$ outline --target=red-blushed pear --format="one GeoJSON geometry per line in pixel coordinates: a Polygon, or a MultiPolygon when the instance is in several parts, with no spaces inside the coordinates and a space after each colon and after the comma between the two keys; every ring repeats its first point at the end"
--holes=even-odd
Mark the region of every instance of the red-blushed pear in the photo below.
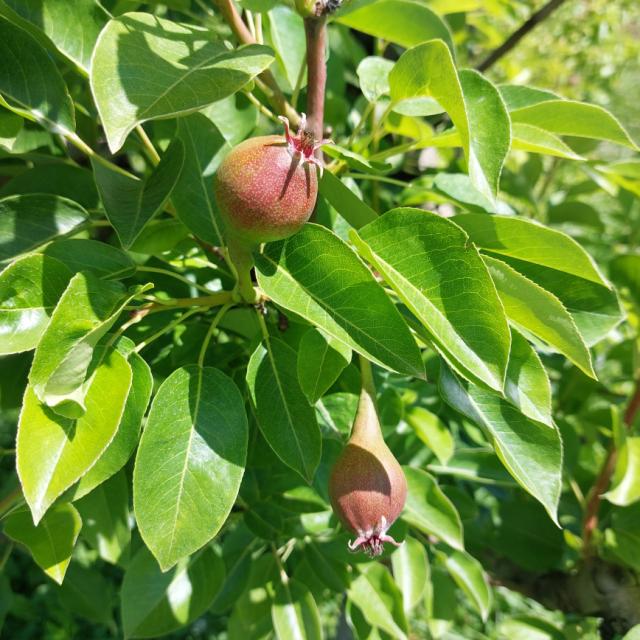
{"type": "Polygon", "coordinates": [[[402,512],[407,497],[407,483],[402,469],[383,439],[375,404],[373,386],[363,384],[356,416],[349,441],[332,469],[329,484],[329,492],[333,509],[345,527],[356,535],[356,539],[348,545],[351,550],[361,549],[372,556],[381,555],[385,542],[400,545],[386,532],[402,512]]]}
{"type": "Polygon", "coordinates": [[[316,203],[318,188],[318,175],[322,169],[321,161],[316,158],[316,150],[327,141],[316,142],[313,135],[306,128],[306,118],[303,113],[297,135],[290,132],[288,119],[281,117],[285,128],[285,136],[272,135],[251,138],[237,145],[222,162],[214,178],[214,191],[216,200],[229,234],[249,246],[286,238],[294,234],[310,218],[316,203]]]}

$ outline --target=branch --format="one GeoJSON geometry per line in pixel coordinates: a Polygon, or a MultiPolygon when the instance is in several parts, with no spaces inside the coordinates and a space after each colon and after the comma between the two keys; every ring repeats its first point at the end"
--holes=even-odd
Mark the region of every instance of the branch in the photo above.
{"type": "Polygon", "coordinates": [[[313,134],[317,142],[323,138],[324,122],[324,108],[326,81],[327,77],[325,59],[327,40],[326,15],[312,16],[304,18],[304,23],[306,39],[308,79],[307,88],[307,118],[308,128],[313,134]]]}
{"type": "MultiPolygon", "coordinates": [[[[615,444],[612,444],[594,484],[590,490],[583,523],[583,557],[589,557],[592,553],[593,534],[598,524],[598,516],[602,495],[608,487],[615,470],[618,454],[615,444]]],[[[640,408],[640,380],[638,380],[624,415],[623,421],[627,429],[630,429],[640,408]]]]}
{"type": "MultiPolygon", "coordinates": [[[[289,104],[285,96],[282,92],[274,76],[269,70],[265,70],[256,78],[256,83],[265,94],[267,98],[273,107],[279,113],[286,116],[294,127],[298,126],[299,119],[299,115],[295,109],[289,104]]],[[[256,44],[256,41],[246,24],[243,21],[232,0],[213,0],[217,6],[236,37],[241,44],[256,44]]]]}
{"type": "Polygon", "coordinates": [[[630,570],[598,559],[591,559],[583,564],[577,572],[570,574],[559,572],[552,572],[536,577],[502,560],[491,571],[493,581],[533,599],[550,609],[585,616],[603,617],[607,624],[617,632],[623,634],[640,622],[640,584],[637,574],[630,570]]]}
{"type": "Polygon", "coordinates": [[[483,72],[491,67],[518,44],[520,40],[538,25],[551,15],[555,10],[563,4],[566,0],[551,0],[539,10],[530,16],[530,18],[508,38],[505,42],[492,52],[489,56],[476,66],[477,70],[483,72]]]}

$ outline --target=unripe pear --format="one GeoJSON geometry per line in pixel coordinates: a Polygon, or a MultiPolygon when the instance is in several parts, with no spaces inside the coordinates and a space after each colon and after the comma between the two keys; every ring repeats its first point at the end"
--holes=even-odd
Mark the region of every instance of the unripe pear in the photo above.
{"type": "Polygon", "coordinates": [[[402,512],[407,497],[407,482],[401,467],[384,441],[372,393],[364,385],[360,395],[359,405],[349,441],[332,469],[329,484],[329,492],[333,509],[343,524],[358,537],[348,545],[352,551],[360,548],[373,557],[382,554],[384,542],[400,545],[386,532],[402,512]]]}
{"type": "Polygon", "coordinates": [[[286,238],[296,233],[310,217],[316,204],[318,188],[318,169],[322,169],[321,163],[315,156],[316,150],[327,141],[316,142],[312,133],[306,130],[306,119],[303,113],[298,133],[294,135],[290,132],[288,120],[281,117],[285,127],[285,136],[272,135],[251,138],[239,144],[228,154],[219,167],[214,179],[214,192],[218,207],[229,233],[246,244],[252,245],[286,238]]]}

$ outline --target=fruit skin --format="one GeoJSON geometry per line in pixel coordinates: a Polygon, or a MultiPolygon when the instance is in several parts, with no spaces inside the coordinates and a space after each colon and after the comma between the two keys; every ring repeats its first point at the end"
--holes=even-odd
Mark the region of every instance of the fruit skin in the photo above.
{"type": "Polygon", "coordinates": [[[274,135],[251,138],[239,144],[228,154],[219,167],[214,179],[214,192],[217,203],[229,233],[247,244],[252,245],[286,238],[298,231],[311,215],[316,203],[318,188],[318,168],[322,166],[315,156],[316,149],[326,141],[317,144],[310,133],[305,130],[306,119],[302,117],[300,130],[297,135],[292,135],[285,119],[285,136],[274,135]]]}
{"type": "Polygon", "coordinates": [[[357,535],[356,540],[348,545],[352,551],[360,547],[371,556],[381,555],[385,541],[399,546],[386,532],[403,510],[407,494],[407,483],[402,469],[383,439],[372,393],[363,387],[351,436],[345,448],[332,469],[329,484],[329,493],[333,509],[345,527],[357,535]]]}

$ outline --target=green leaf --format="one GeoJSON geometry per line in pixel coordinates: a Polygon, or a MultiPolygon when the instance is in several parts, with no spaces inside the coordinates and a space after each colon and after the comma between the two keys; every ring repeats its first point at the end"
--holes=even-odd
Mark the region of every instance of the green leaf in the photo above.
{"type": "Polygon", "coordinates": [[[55,413],[49,408],[39,402],[31,385],[26,390],[18,428],[16,451],[16,464],[26,502],[30,506],[35,524],[39,522],[48,509],[59,496],[82,477],[95,463],[114,437],[122,416],[132,377],[131,370],[125,358],[118,351],[110,351],[93,374],[85,399],[86,410],[83,416],[77,419],[66,418],[55,413]]]}
{"type": "Polygon", "coordinates": [[[563,631],[549,621],[532,616],[519,616],[511,618],[505,618],[501,620],[497,628],[498,633],[500,638],[509,638],[509,640],[565,640],[567,637],[563,631]]]}
{"type": "Polygon", "coordinates": [[[84,71],[88,73],[91,55],[99,33],[108,20],[108,14],[96,0],[75,0],[72,4],[64,0],[3,0],[7,5],[23,18],[32,23],[46,34],[56,46],[59,51],[76,64],[84,71]]]}
{"type": "Polygon", "coordinates": [[[433,184],[434,191],[445,196],[461,208],[471,212],[478,212],[497,213],[496,206],[485,196],[476,189],[467,175],[462,173],[450,174],[442,172],[436,175],[433,184]]]}
{"type": "Polygon", "coordinates": [[[640,500],[640,437],[636,436],[626,438],[619,450],[618,458],[612,480],[612,485],[609,491],[602,496],[612,503],[621,506],[627,506],[640,500]]]}
{"type": "Polygon", "coordinates": [[[160,254],[174,250],[179,243],[190,236],[189,230],[179,219],[163,217],[147,223],[130,248],[130,252],[157,256],[160,254]]]}
{"type": "Polygon", "coordinates": [[[475,187],[491,200],[495,196],[502,165],[510,144],[510,127],[508,114],[497,90],[489,81],[473,71],[463,71],[459,78],[450,52],[442,40],[431,40],[409,49],[399,58],[389,76],[392,102],[397,102],[410,98],[433,98],[446,110],[457,129],[466,158],[470,177],[475,187]]]}
{"type": "Polygon", "coordinates": [[[420,352],[401,315],[368,270],[349,247],[330,231],[315,224],[307,224],[303,229],[284,242],[270,243],[256,259],[257,272],[259,285],[275,303],[303,317],[332,337],[337,339],[376,363],[392,370],[424,378],[420,352]]]}
{"type": "Polygon", "coordinates": [[[23,257],[17,260],[0,273],[0,354],[17,353],[35,348],[47,326],[52,312],[59,298],[67,286],[72,275],[71,271],[63,264],[52,258],[37,254],[23,257]]]}
{"type": "Polygon", "coordinates": [[[28,548],[36,563],[58,584],[62,584],[79,533],[82,526],[82,520],[76,509],[71,504],[63,503],[52,508],[36,527],[28,510],[24,509],[10,513],[5,519],[4,526],[4,533],[10,538],[24,545],[28,548]]]}
{"type": "Polygon", "coordinates": [[[82,535],[99,554],[102,559],[113,564],[125,563],[128,558],[131,533],[129,526],[129,497],[127,476],[123,472],[119,472],[100,485],[80,500],[76,502],[76,506],[82,518],[83,524],[82,535]]]}
{"type": "Polygon", "coordinates": [[[602,107],[580,102],[568,100],[550,100],[546,99],[537,103],[511,110],[511,118],[514,123],[522,123],[532,125],[555,134],[575,136],[607,141],[615,143],[638,150],[637,146],[617,119],[602,107]]]}
{"type": "Polygon", "coordinates": [[[467,596],[484,621],[487,619],[492,607],[492,592],[486,575],[483,570],[482,566],[475,558],[463,551],[453,550],[446,553],[437,553],[456,583],[467,596]]]}
{"type": "Polygon", "coordinates": [[[498,390],[502,390],[509,354],[510,334],[502,306],[486,268],[473,245],[469,244],[467,235],[455,225],[438,215],[417,209],[402,208],[392,210],[356,233],[352,231],[352,238],[360,253],[377,269],[428,331],[436,349],[452,362],[456,368],[498,390]]]}
{"type": "Polygon", "coordinates": [[[554,350],[564,355],[589,376],[595,377],[589,352],[570,314],[556,297],[505,263],[489,256],[483,256],[484,260],[488,268],[509,319],[518,327],[532,334],[554,350]]]}
{"type": "Polygon", "coordinates": [[[63,79],[55,64],[36,39],[19,27],[0,17],[0,102],[18,113],[38,122],[52,131],[70,136],[75,129],[75,120],[73,103],[63,79]]]}
{"type": "Polygon", "coordinates": [[[551,426],[553,422],[551,412],[551,386],[546,371],[534,349],[522,335],[512,328],[512,336],[511,349],[505,385],[505,396],[525,415],[533,419],[551,426]]]}
{"type": "Polygon", "coordinates": [[[218,216],[213,191],[213,176],[223,157],[231,148],[215,124],[202,114],[193,114],[178,120],[178,139],[182,141],[185,151],[184,165],[172,194],[172,200],[179,218],[197,237],[216,246],[222,243],[222,224],[218,216]]]}
{"type": "Polygon", "coordinates": [[[347,593],[349,600],[359,608],[368,623],[391,635],[395,640],[406,640],[408,628],[402,604],[402,595],[388,571],[383,565],[376,563],[368,563],[362,572],[351,584],[347,593]]]}
{"type": "Polygon", "coordinates": [[[137,444],[142,425],[142,420],[151,396],[153,385],[153,379],[150,368],[142,358],[136,353],[132,352],[128,356],[133,378],[122,416],[114,437],[98,460],[80,480],[74,491],[74,500],[86,495],[122,468],[130,458],[137,444]]]}
{"type": "Polygon", "coordinates": [[[636,625],[624,636],[623,640],[640,640],[640,625],[636,625]]]}
{"type": "Polygon", "coordinates": [[[479,214],[464,214],[455,216],[453,220],[467,232],[471,240],[480,248],[499,257],[503,256],[515,258],[519,260],[576,276],[601,285],[609,286],[594,261],[580,245],[568,235],[535,222],[518,217],[490,216],[479,214]]]}
{"type": "Polygon", "coordinates": [[[271,64],[273,57],[269,49],[259,45],[249,45],[230,52],[222,42],[214,41],[209,30],[163,19],[147,13],[128,13],[110,21],[100,35],[93,54],[91,69],[91,87],[111,151],[118,151],[134,127],[146,121],[190,113],[233,94],[271,64]]]}
{"type": "Polygon", "coordinates": [[[319,184],[319,192],[351,226],[357,229],[374,220],[377,218],[377,213],[367,204],[362,200],[337,177],[330,171],[324,171],[319,184]]]}
{"type": "Polygon", "coordinates": [[[94,363],[94,350],[97,344],[113,324],[124,307],[139,291],[127,293],[120,283],[102,281],[89,272],[80,272],[73,277],[58,303],[36,350],[29,377],[33,392],[42,402],[62,415],[77,417],[83,412],[87,377],[94,363]]]}
{"type": "Polygon", "coordinates": [[[333,384],[351,360],[352,353],[350,348],[337,340],[330,337],[315,328],[310,328],[303,336],[298,347],[297,364],[297,376],[302,390],[311,404],[315,404],[333,384]]]}
{"type": "Polygon", "coordinates": [[[527,278],[536,283],[553,295],[561,302],[570,314],[582,338],[587,346],[592,346],[601,340],[624,319],[624,313],[620,305],[616,292],[610,285],[604,286],[573,275],[506,256],[499,257],[527,278]]]}
{"type": "Polygon", "coordinates": [[[337,15],[338,22],[367,34],[393,42],[405,47],[410,47],[430,39],[438,38],[446,42],[448,47],[453,51],[453,44],[451,34],[447,25],[439,16],[423,3],[412,0],[375,0],[377,1],[347,3],[337,15]]]}
{"type": "Polygon", "coordinates": [[[497,88],[477,71],[466,69],[459,72],[459,78],[466,106],[469,126],[469,145],[468,160],[470,177],[475,181],[480,192],[486,195],[495,196],[499,189],[500,177],[503,165],[511,145],[511,124],[506,107],[497,88]],[[486,184],[482,182],[482,177],[486,180],[486,184]]]}
{"type": "MultiPolygon", "coordinates": [[[[304,65],[306,58],[306,42],[303,21],[300,15],[290,7],[279,4],[268,12],[269,21],[268,42],[276,52],[277,67],[272,70],[276,72],[276,79],[280,80],[282,89],[287,93],[291,93],[296,85],[301,68],[305,71],[304,65]]],[[[307,82],[302,82],[301,87],[305,86],[307,82]]]]}
{"type": "Polygon", "coordinates": [[[474,448],[462,449],[458,448],[446,465],[432,464],[428,465],[428,470],[437,474],[456,477],[475,483],[506,486],[514,486],[514,482],[493,451],[474,448]]]}
{"type": "Polygon", "coordinates": [[[424,471],[410,467],[404,466],[404,472],[407,480],[408,494],[403,519],[411,525],[426,534],[436,536],[454,548],[463,549],[463,531],[460,518],[454,506],[442,491],[433,477],[424,471]]]}
{"type": "Polygon", "coordinates": [[[272,620],[278,640],[319,640],[323,637],[320,617],[317,606],[311,593],[302,582],[292,579],[285,583],[281,583],[276,590],[271,609],[272,620]]]}
{"type": "Polygon", "coordinates": [[[224,581],[224,563],[209,546],[190,558],[184,558],[170,571],[162,572],[155,559],[146,548],[142,547],[128,566],[123,579],[121,591],[121,607],[124,638],[156,638],[187,625],[200,616],[208,609],[224,581]]]}
{"type": "Polygon", "coordinates": [[[375,102],[383,96],[389,95],[390,90],[389,81],[389,75],[394,63],[390,60],[377,56],[368,56],[361,61],[357,68],[357,73],[362,93],[369,102],[375,102]]]}
{"type": "Polygon", "coordinates": [[[175,370],[160,387],[153,401],[137,454],[133,482],[135,515],[142,538],[158,560],[163,571],[172,567],[182,558],[196,551],[212,539],[224,523],[235,501],[245,468],[248,437],[248,425],[241,394],[233,381],[217,369],[192,366],[175,370]]]}
{"type": "Polygon", "coordinates": [[[421,602],[430,579],[430,569],[429,560],[424,545],[414,538],[407,537],[402,544],[391,556],[391,560],[394,578],[402,595],[404,610],[407,615],[421,602]]]}
{"type": "Polygon", "coordinates": [[[419,406],[414,406],[409,409],[406,414],[405,419],[415,432],[418,437],[435,455],[442,465],[446,465],[450,459],[454,452],[454,441],[450,431],[440,418],[423,407],[419,406]]]}
{"type": "Polygon", "coordinates": [[[123,246],[128,249],[140,234],[145,225],[159,212],[164,208],[179,178],[185,159],[185,148],[178,139],[169,148],[162,158],[159,164],[147,178],[142,180],[111,170],[100,163],[92,161],[93,168],[98,188],[108,219],[116,231],[123,246]]]}
{"type": "Polygon", "coordinates": [[[64,239],[52,242],[43,249],[42,253],[63,263],[73,272],[84,271],[91,271],[101,278],[112,279],[122,279],[132,276],[136,269],[136,265],[128,254],[113,246],[99,241],[87,239],[64,239]]]}
{"type": "Polygon", "coordinates": [[[584,160],[584,158],[573,151],[561,138],[546,130],[529,124],[516,122],[512,124],[512,148],[514,149],[549,155],[561,158],[575,160],[584,160]]]}
{"type": "Polygon", "coordinates": [[[455,216],[454,221],[465,229],[473,242],[490,255],[497,257],[546,290],[557,297],[571,315],[585,343],[591,345],[599,341],[622,320],[623,316],[616,293],[600,272],[594,261],[577,242],[565,234],[521,218],[472,214],[455,216]]]}
{"type": "Polygon", "coordinates": [[[442,362],[439,382],[440,392],[447,403],[484,429],[500,459],[514,479],[544,506],[552,520],[557,523],[557,507],[561,490],[562,468],[562,443],[557,429],[534,421],[520,413],[517,409],[498,396],[470,383],[462,382],[442,362]]]}
{"type": "Polygon", "coordinates": [[[258,424],[267,442],[282,461],[297,472],[310,483],[320,461],[321,451],[321,436],[314,412],[303,392],[297,379],[297,361],[295,351],[284,342],[276,338],[270,338],[259,345],[252,355],[247,370],[247,382],[256,413],[258,424]]]}
{"type": "Polygon", "coordinates": [[[81,206],[69,200],[51,195],[35,194],[8,196],[0,200],[0,261],[6,260],[28,251],[60,235],[69,233],[87,221],[89,216],[81,206]]]}
{"type": "Polygon", "coordinates": [[[499,86],[500,93],[510,112],[546,101],[555,101],[563,99],[553,92],[532,87],[520,85],[503,84],[499,86]]]}

